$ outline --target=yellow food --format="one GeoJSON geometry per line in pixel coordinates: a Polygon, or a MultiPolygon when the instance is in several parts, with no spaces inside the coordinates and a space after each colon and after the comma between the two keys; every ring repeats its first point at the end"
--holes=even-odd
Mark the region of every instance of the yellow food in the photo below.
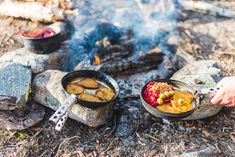
{"type": "Polygon", "coordinates": [[[80,94],[84,92],[84,89],[81,85],[73,83],[69,83],[66,88],[66,91],[70,94],[80,94]]]}
{"type": "Polygon", "coordinates": [[[163,101],[160,97],[159,99],[158,97],[157,102],[159,105],[163,105],[163,101]]]}
{"type": "Polygon", "coordinates": [[[85,87],[85,88],[96,89],[100,87],[100,85],[96,80],[89,78],[84,78],[86,79],[82,79],[79,83],[81,85],[85,87]]]}
{"type": "Polygon", "coordinates": [[[174,96],[175,92],[174,94],[174,91],[169,91],[170,96],[174,96]]]}
{"type": "Polygon", "coordinates": [[[83,93],[79,95],[79,98],[86,101],[95,102],[102,102],[99,98],[92,94],[84,93],[83,93]]]}
{"type": "Polygon", "coordinates": [[[96,92],[96,96],[103,100],[109,101],[112,100],[115,95],[115,94],[112,89],[106,88],[107,87],[102,87],[96,92]]]}
{"type": "Polygon", "coordinates": [[[182,113],[187,112],[193,109],[193,107],[191,103],[192,103],[194,97],[193,96],[193,95],[187,92],[175,90],[174,93],[173,98],[174,99],[170,101],[172,102],[166,103],[165,103],[162,105],[157,106],[158,109],[164,112],[172,113],[177,114],[178,114],[182,113]]]}
{"type": "Polygon", "coordinates": [[[160,93],[159,98],[164,99],[167,97],[165,94],[161,94],[160,93]]]}

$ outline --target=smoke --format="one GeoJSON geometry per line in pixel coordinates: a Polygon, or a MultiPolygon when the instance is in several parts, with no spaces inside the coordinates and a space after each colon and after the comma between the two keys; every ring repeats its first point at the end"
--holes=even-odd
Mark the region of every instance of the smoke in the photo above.
{"type": "MultiPolygon", "coordinates": [[[[71,42],[71,47],[78,53],[81,58],[88,58],[92,56],[95,50],[93,48],[97,40],[100,40],[106,36],[108,36],[109,40],[116,39],[112,42],[118,42],[118,40],[125,31],[131,30],[133,35],[138,41],[135,48],[137,59],[139,51],[147,51],[155,45],[160,46],[165,53],[169,54],[167,47],[165,42],[175,27],[177,16],[180,10],[177,4],[177,0],[88,0],[79,10],[79,15],[72,19],[74,25],[76,29],[76,31],[71,42]],[[113,24],[109,26],[105,25],[99,25],[103,23],[113,24]],[[97,25],[101,27],[106,26],[103,28],[97,28],[97,25]]],[[[73,62],[79,62],[79,58],[77,60],[73,62]]]]}

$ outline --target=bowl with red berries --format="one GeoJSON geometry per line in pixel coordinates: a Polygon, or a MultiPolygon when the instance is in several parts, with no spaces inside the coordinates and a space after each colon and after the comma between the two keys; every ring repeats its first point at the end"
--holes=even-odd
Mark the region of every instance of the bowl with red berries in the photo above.
{"type": "Polygon", "coordinates": [[[173,119],[181,119],[186,117],[192,114],[196,109],[199,105],[199,98],[194,94],[196,90],[195,90],[188,85],[180,81],[175,80],[159,79],[158,80],[154,80],[149,82],[142,88],[140,96],[143,105],[146,110],[153,115],[160,118],[173,119]]]}
{"type": "Polygon", "coordinates": [[[51,27],[47,26],[49,27],[40,27],[28,30],[25,30],[21,28],[19,31],[19,35],[20,34],[24,44],[25,48],[32,52],[40,54],[50,53],[60,48],[60,46],[62,42],[60,34],[60,30],[55,27],[51,27]]]}

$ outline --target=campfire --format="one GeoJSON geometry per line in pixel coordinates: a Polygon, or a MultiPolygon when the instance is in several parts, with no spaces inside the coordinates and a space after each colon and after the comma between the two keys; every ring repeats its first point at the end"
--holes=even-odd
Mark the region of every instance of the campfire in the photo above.
{"type": "MultiPolygon", "coordinates": [[[[0,15],[12,16],[18,18],[24,18],[43,23],[35,23],[31,26],[21,26],[16,29],[17,36],[22,40],[22,48],[13,51],[0,56],[0,87],[0,119],[0,128],[12,131],[35,128],[32,132],[38,132],[32,138],[48,135],[49,139],[46,143],[53,147],[57,140],[71,133],[70,138],[60,143],[59,147],[49,148],[57,157],[61,152],[62,148],[68,141],[76,139],[76,143],[87,149],[94,149],[89,146],[94,140],[85,140],[95,136],[95,149],[99,150],[99,143],[103,140],[118,138],[120,147],[125,145],[121,139],[129,140],[144,148],[150,148],[142,138],[155,141],[158,145],[166,139],[172,142],[170,138],[174,132],[181,132],[182,126],[185,133],[184,136],[197,131],[194,126],[198,122],[193,120],[206,118],[218,113],[222,107],[212,106],[207,96],[212,93],[214,94],[221,89],[216,87],[216,82],[221,79],[221,70],[215,61],[208,60],[202,61],[190,60],[193,56],[179,46],[182,42],[182,31],[186,37],[192,37],[188,44],[194,44],[193,31],[184,30],[181,25],[185,19],[185,10],[204,9],[203,5],[208,3],[195,2],[180,0],[148,0],[128,0],[112,1],[104,0],[101,4],[99,0],[85,1],[27,1],[5,1],[0,4],[0,15]],[[78,132],[72,138],[71,127],[78,132]],[[190,124],[183,120],[192,120],[190,124]],[[81,135],[84,139],[79,141],[81,135]],[[67,120],[69,118],[76,121],[67,120]]],[[[206,5],[211,13],[216,13],[222,16],[233,17],[232,11],[206,5]]],[[[109,152],[113,144],[106,145],[105,152],[109,152]]],[[[44,153],[52,155],[46,149],[44,153]]],[[[200,124],[200,129],[205,124],[200,124]]],[[[207,135],[207,141],[211,135],[207,135]]]]}

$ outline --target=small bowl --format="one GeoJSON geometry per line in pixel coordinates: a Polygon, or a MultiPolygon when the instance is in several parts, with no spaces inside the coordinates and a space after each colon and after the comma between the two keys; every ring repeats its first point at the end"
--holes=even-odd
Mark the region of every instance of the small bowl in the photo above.
{"type": "Polygon", "coordinates": [[[59,49],[61,45],[62,41],[60,33],[60,30],[58,28],[47,26],[49,27],[44,27],[51,29],[56,32],[56,34],[52,36],[48,37],[40,38],[34,38],[26,37],[22,35],[21,34],[21,38],[23,39],[23,41],[25,48],[34,53],[41,54],[45,54],[50,53],[59,49]]]}
{"type": "MultiPolygon", "coordinates": [[[[178,114],[171,113],[165,112],[159,110],[155,107],[152,106],[144,100],[144,92],[147,86],[151,81],[150,81],[142,88],[140,96],[141,100],[142,103],[145,109],[150,113],[155,116],[159,118],[174,119],[181,119],[187,117],[193,113],[199,105],[199,100],[195,95],[193,100],[192,102],[193,108],[193,109],[187,112],[182,113],[178,114]]],[[[155,82],[163,82],[167,83],[172,86],[173,86],[174,89],[178,89],[184,91],[190,92],[191,93],[195,93],[195,90],[188,85],[182,82],[175,80],[159,79],[157,80],[152,80],[155,82]]]]}

